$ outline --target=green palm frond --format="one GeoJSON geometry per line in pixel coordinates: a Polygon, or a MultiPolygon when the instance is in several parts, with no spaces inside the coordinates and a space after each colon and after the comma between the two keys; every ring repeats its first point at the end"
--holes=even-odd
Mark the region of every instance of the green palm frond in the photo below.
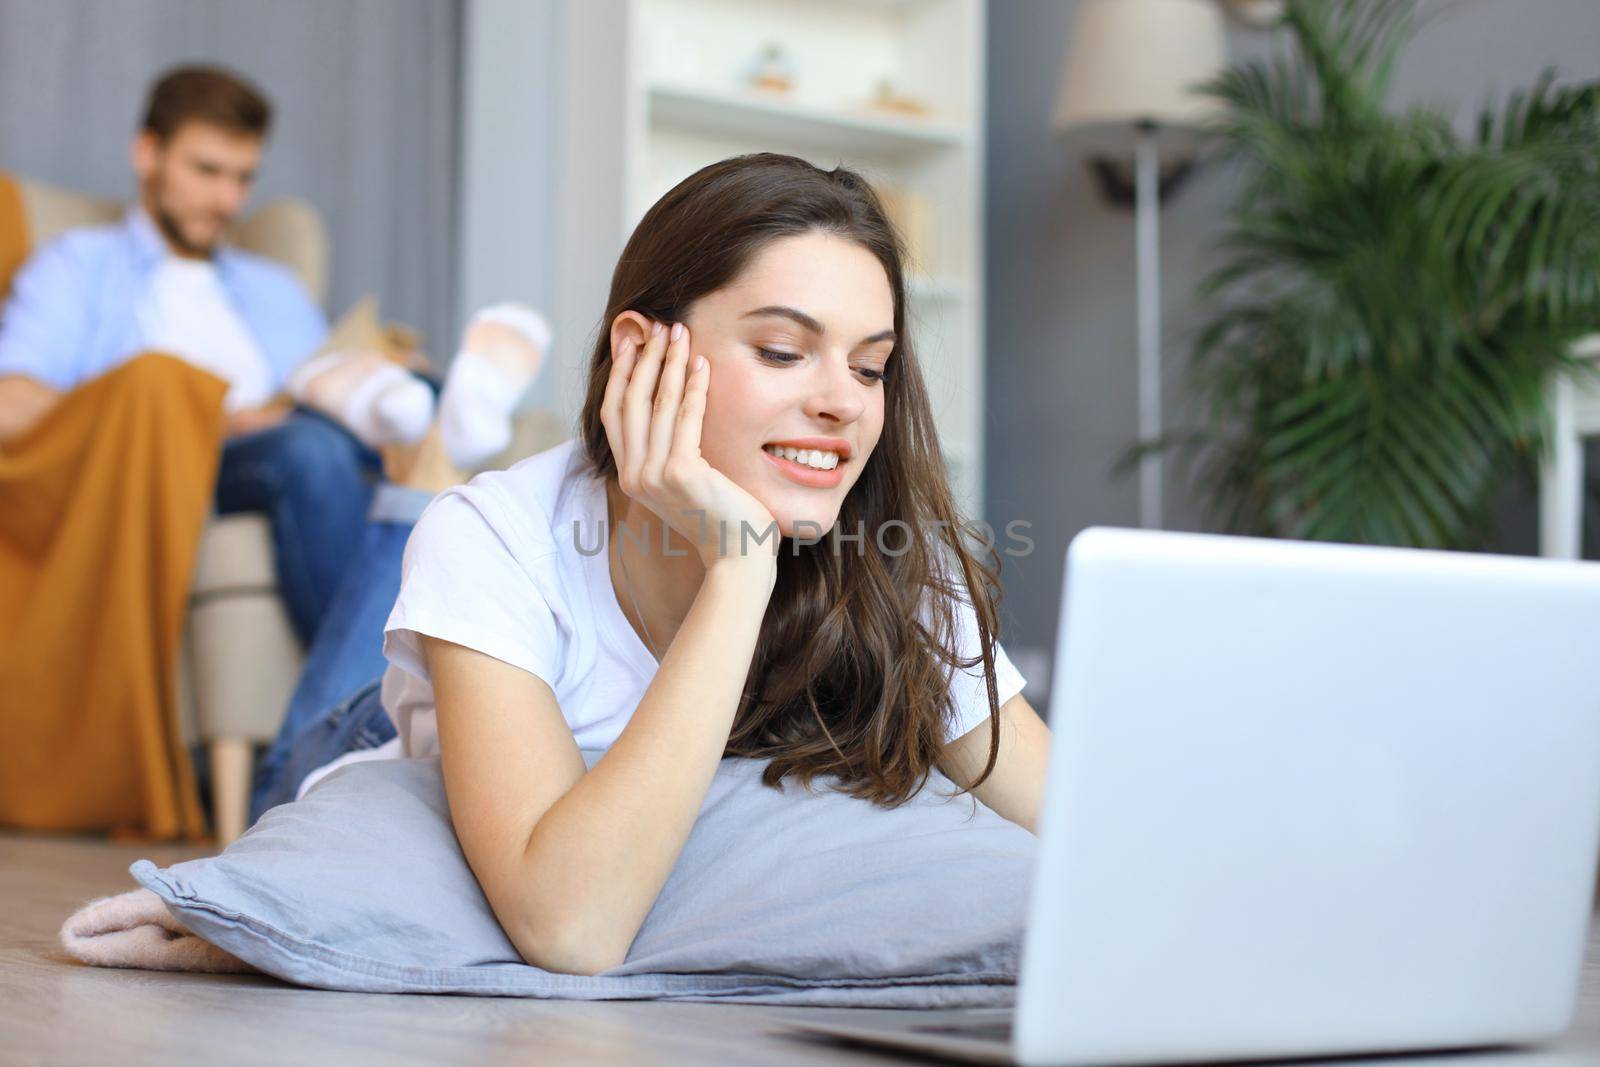
{"type": "Polygon", "coordinates": [[[1600,83],[1560,87],[1551,73],[1479,116],[1474,138],[1456,135],[1449,116],[1419,105],[1394,114],[1385,107],[1390,71],[1419,23],[1414,0],[1288,0],[1289,50],[1235,65],[1203,88],[1225,107],[1212,135],[1244,179],[1213,269],[1198,291],[1209,312],[1194,347],[1190,378],[1207,401],[1208,425],[1136,447],[1130,455],[1171,448],[1204,454],[1196,478],[1224,530],[1311,539],[1461,548],[1479,547],[1488,536],[1493,496],[1506,475],[1549,447],[1545,387],[1552,374],[1594,374],[1568,354],[1573,339],[1600,327],[1600,83]]]}

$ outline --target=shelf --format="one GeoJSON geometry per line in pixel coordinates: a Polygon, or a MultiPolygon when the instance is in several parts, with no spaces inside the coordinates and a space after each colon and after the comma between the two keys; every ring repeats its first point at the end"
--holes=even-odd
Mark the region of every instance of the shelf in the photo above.
{"type": "Polygon", "coordinates": [[[650,122],[700,133],[869,156],[901,156],[960,147],[969,141],[964,128],[936,120],[839,111],[779,97],[768,98],[753,92],[723,91],[658,83],[650,87],[647,96],[650,122]]]}
{"type": "Polygon", "coordinates": [[[825,170],[842,164],[879,191],[905,249],[905,329],[914,339],[935,422],[962,508],[981,515],[984,466],[983,416],[984,309],[982,177],[984,162],[984,0],[588,0],[565,7],[564,40],[584,49],[627,47],[616,65],[567,64],[561,77],[563,177],[570,191],[561,226],[563,251],[582,271],[563,272],[566,319],[574,335],[589,330],[593,306],[603,306],[615,272],[608,246],[625,241],[651,206],[688,176],[720,160],[760,150],[793,154],[825,170]],[[745,81],[773,42],[779,42],[795,83],[791,93],[762,91],[745,81]],[[932,110],[924,115],[872,108],[869,101],[886,83],[907,99],[926,101],[932,110]],[[594,232],[609,234],[604,249],[595,249],[594,232]]]}
{"type": "Polygon", "coordinates": [[[877,8],[896,13],[902,13],[920,7],[927,6],[929,0],[836,0],[836,3],[845,4],[859,8],[877,8]]]}

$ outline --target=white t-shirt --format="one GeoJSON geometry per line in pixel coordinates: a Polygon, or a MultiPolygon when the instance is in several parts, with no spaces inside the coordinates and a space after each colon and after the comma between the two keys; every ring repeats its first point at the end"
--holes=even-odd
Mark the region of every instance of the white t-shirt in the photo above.
{"type": "Polygon", "coordinates": [[[232,383],[223,403],[229,412],[267,404],[273,393],[272,373],[260,347],[228,297],[212,261],[166,255],[151,272],[148,287],[135,312],[143,347],[171,353],[232,383]]]}
{"type": "MultiPolygon", "coordinates": [[[[625,617],[611,581],[604,534],[607,511],[604,481],[586,473],[580,439],[574,438],[503,470],[486,472],[434,498],[415,525],[404,552],[401,589],[386,626],[384,651],[389,661],[380,696],[400,735],[383,755],[426,756],[438,753],[433,694],[418,635],[425,634],[470,647],[539,676],[552,688],[580,749],[605,751],[616,739],[641,700],[659,665],[625,617]]],[[[989,714],[981,664],[954,679],[957,715],[951,738],[984,724],[989,714]]],[[[996,641],[997,696],[1001,705],[1023,689],[1025,681],[996,641]]],[[[964,656],[977,650],[976,618],[969,601],[963,599],[960,619],[964,656]]]]}

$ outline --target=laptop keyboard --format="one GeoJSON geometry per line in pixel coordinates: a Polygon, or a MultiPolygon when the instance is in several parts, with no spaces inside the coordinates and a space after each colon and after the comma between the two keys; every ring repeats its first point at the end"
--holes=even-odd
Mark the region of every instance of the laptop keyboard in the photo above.
{"type": "Polygon", "coordinates": [[[1008,1020],[966,1023],[914,1025],[907,1029],[921,1033],[936,1033],[985,1039],[1010,1040],[1012,1033],[1012,1022],[1008,1020]]]}

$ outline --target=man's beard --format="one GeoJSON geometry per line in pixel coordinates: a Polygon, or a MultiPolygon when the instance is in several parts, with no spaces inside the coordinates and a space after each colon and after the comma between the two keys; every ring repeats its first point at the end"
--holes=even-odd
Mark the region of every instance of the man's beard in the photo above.
{"type": "Polygon", "coordinates": [[[175,217],[158,204],[153,213],[153,219],[172,247],[185,255],[201,258],[211,258],[215,250],[215,243],[208,245],[197,245],[190,241],[182,231],[175,217]]]}

